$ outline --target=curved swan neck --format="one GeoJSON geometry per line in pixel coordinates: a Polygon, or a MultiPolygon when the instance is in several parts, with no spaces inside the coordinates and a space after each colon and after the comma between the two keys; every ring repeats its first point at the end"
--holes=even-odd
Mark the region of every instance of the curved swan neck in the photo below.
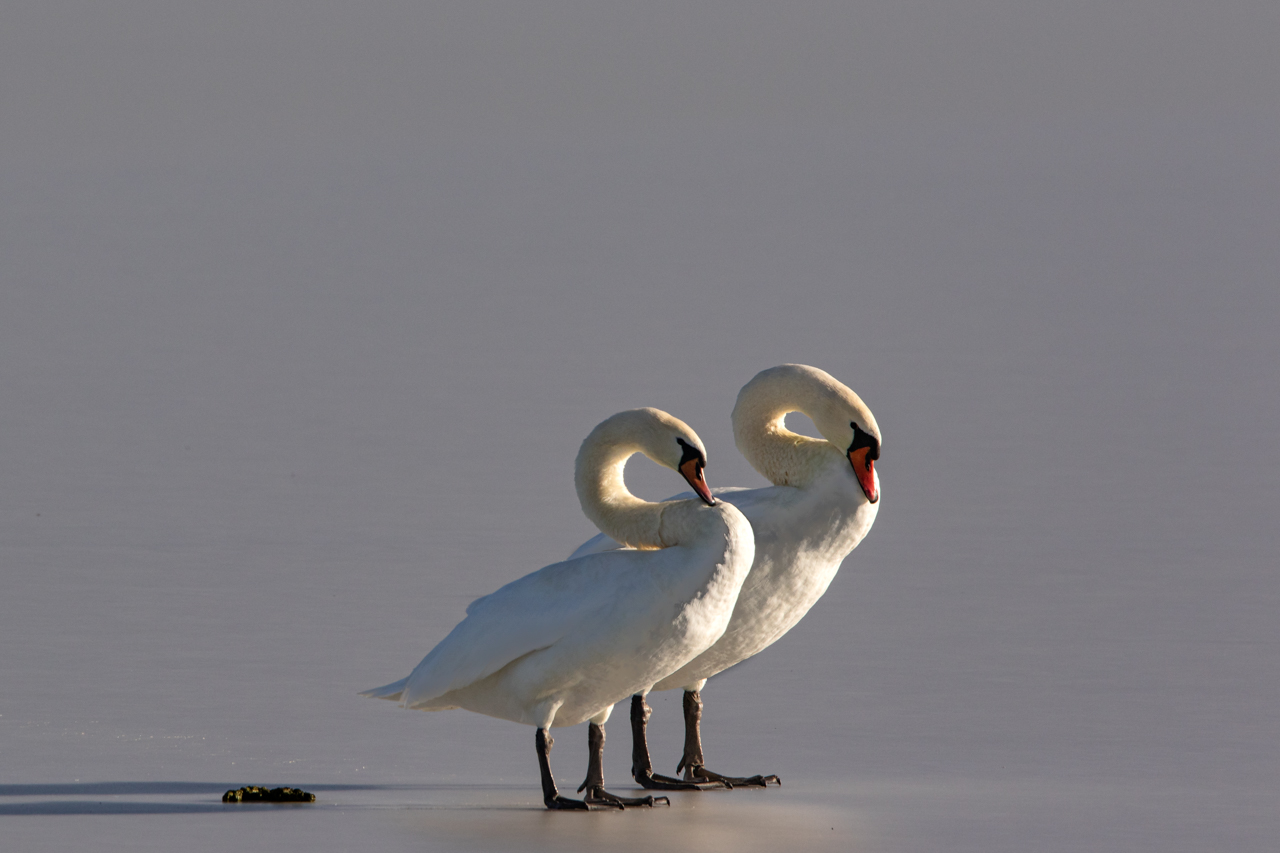
{"type": "Polygon", "coordinates": [[[663,464],[657,442],[665,440],[676,446],[674,436],[663,432],[653,414],[656,410],[642,410],[619,413],[598,425],[582,444],[575,466],[575,485],[583,512],[602,532],[619,542],[635,548],[656,549],[678,544],[678,525],[669,525],[667,530],[662,529],[664,512],[676,502],[653,503],[639,498],[626,488],[623,474],[626,461],[637,452],[663,464]]]}
{"type": "Polygon", "coordinates": [[[732,414],[736,445],[752,467],[776,485],[806,486],[835,459],[842,458],[852,438],[851,418],[860,421],[878,440],[879,432],[872,415],[855,393],[825,372],[805,365],[782,365],[761,372],[742,388],[732,414]],[[787,430],[785,423],[786,414],[799,411],[809,417],[825,439],[816,439],[787,430]]]}

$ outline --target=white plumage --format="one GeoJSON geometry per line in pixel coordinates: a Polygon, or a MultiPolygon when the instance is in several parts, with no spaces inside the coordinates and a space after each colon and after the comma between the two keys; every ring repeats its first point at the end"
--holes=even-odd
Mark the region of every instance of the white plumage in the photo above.
{"type": "MultiPolygon", "coordinates": [[[[880,451],[880,432],[873,416],[857,395],[824,371],[803,365],[784,365],[762,371],[741,390],[733,415],[736,444],[749,462],[775,485],[754,489],[716,489],[716,496],[740,509],[752,525],[755,542],[755,562],[743,585],[729,626],[717,642],[686,664],[659,679],[654,690],[683,688],[696,697],[708,678],[762,651],[793,628],[825,592],[843,561],[870,530],[879,509],[879,482],[873,464],[880,451]],[[794,410],[808,415],[824,439],[814,439],[786,430],[784,416],[794,410]]],[[[578,548],[574,557],[622,547],[602,534],[578,548]]],[[[719,778],[703,769],[699,749],[686,752],[682,766],[695,768],[692,778],[719,778]]]]}
{"type": "Polygon", "coordinates": [[[712,644],[723,633],[745,570],[741,542],[745,538],[749,555],[750,534],[726,529],[718,542],[679,545],[656,551],[630,550],[601,553],[557,563],[519,579],[469,605],[466,618],[405,679],[363,695],[397,700],[410,709],[439,710],[459,707],[487,715],[545,728],[576,725],[597,715],[637,690],[644,689],[712,644]]]}
{"type": "Polygon", "coordinates": [[[576,466],[576,486],[584,511],[601,529],[636,549],[580,556],[533,572],[470,604],[466,618],[422,660],[407,678],[362,694],[399,701],[406,707],[425,710],[461,708],[546,729],[591,721],[602,725],[615,702],[648,687],[708,648],[724,631],[755,553],[750,525],[736,508],[722,502],[714,504],[701,473],[707,455],[699,438],[686,424],[655,408],[621,412],[598,425],[583,443],[576,466]],[[703,498],[650,504],[627,491],[622,475],[627,458],[637,452],[681,472],[703,498]]]}

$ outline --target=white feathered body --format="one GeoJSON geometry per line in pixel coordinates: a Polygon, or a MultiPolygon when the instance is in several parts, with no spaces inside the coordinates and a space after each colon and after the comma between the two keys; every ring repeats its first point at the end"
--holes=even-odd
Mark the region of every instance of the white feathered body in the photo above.
{"type": "Polygon", "coordinates": [[[466,618],[403,680],[365,694],[400,701],[405,707],[424,710],[463,709],[539,727],[570,726],[591,719],[631,694],[643,691],[705,651],[723,635],[755,554],[750,524],[739,510],[723,502],[713,507],[690,501],[672,505],[663,513],[663,524],[684,528],[679,545],[657,550],[618,550],[576,557],[529,574],[470,604],[466,618]]]}
{"type": "MultiPolygon", "coordinates": [[[[715,489],[717,498],[737,506],[751,523],[755,542],[755,561],[743,584],[727,629],[711,647],[657,681],[653,689],[700,688],[702,681],[764,650],[794,627],[826,591],[842,563],[872,528],[880,504],[867,501],[843,453],[830,447],[829,460],[805,487],[773,486],[755,489],[715,489]]],[[[574,551],[575,556],[602,552],[620,545],[601,534],[574,551]]]]}

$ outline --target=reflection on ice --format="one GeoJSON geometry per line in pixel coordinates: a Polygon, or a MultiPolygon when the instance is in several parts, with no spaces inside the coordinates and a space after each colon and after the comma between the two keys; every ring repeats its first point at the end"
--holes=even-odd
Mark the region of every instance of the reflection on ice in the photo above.
{"type": "Polygon", "coordinates": [[[497,809],[480,814],[464,808],[431,808],[409,811],[397,816],[401,824],[429,844],[463,852],[513,849],[569,851],[688,849],[710,853],[751,850],[865,850],[859,840],[869,834],[859,813],[827,803],[805,803],[798,789],[792,793],[772,789],[768,791],[715,792],[672,794],[670,808],[614,810],[574,814],[545,811],[534,790],[527,798],[527,809],[519,810],[499,806],[499,802],[513,803],[509,791],[488,800],[497,809]]]}

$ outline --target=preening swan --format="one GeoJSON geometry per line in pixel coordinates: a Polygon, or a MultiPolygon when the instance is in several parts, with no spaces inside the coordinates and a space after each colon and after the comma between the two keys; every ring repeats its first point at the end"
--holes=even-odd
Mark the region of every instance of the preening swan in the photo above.
{"type": "MultiPolygon", "coordinates": [[[[737,506],[750,521],[755,537],[755,561],[740,593],[728,629],[714,645],[656,683],[656,691],[684,687],[685,751],[676,771],[685,770],[685,780],[717,780],[733,785],[764,785],[776,776],[724,777],[705,768],[700,731],[702,704],[700,693],[708,678],[764,650],[794,627],[824,593],[846,557],[871,529],[879,507],[880,487],[874,464],[880,455],[881,435],[872,413],[855,393],[824,371],[804,365],[783,365],[762,371],[742,388],[732,414],[735,442],[750,464],[775,485],[766,488],[716,490],[716,496],[737,506]],[[784,418],[795,410],[810,417],[823,439],[806,437],[787,430],[784,418]]],[[[653,774],[645,737],[645,724],[651,712],[641,693],[632,697],[633,775],[644,787],[668,789],[680,780],[653,774]]],[[[574,556],[620,547],[601,535],[579,547],[574,556]]]]}
{"type": "Polygon", "coordinates": [[[645,408],[621,412],[600,423],[582,444],[575,467],[575,484],[584,513],[605,533],[629,549],[592,554],[545,567],[471,603],[465,618],[405,679],[362,694],[399,701],[404,707],[425,710],[459,708],[535,726],[544,798],[548,809],[653,804],[655,798],[624,799],[604,791],[602,766],[603,728],[615,702],[651,686],[710,647],[724,632],[755,553],[750,525],[737,508],[714,499],[703,476],[707,453],[700,439],[689,426],[659,409],[645,408]],[[548,728],[575,725],[589,719],[590,760],[583,801],[560,797],[547,761],[552,743],[548,728]],[[624,486],[623,471],[628,458],[638,452],[682,474],[700,499],[652,503],[637,498],[624,486]]]}

